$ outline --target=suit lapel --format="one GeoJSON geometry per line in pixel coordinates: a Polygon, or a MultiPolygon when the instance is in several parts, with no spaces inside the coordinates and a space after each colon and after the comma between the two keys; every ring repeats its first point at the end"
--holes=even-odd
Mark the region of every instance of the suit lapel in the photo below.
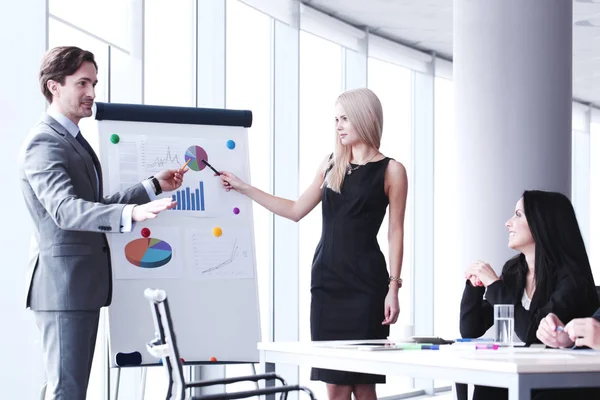
{"type": "Polygon", "coordinates": [[[102,190],[102,171],[98,171],[98,178],[96,177],[96,173],[93,161],[91,156],[84,147],[59,123],[54,119],[45,113],[41,121],[46,124],[59,134],[63,136],[67,142],[71,145],[84,161],[90,180],[95,189],[97,180],[98,179],[99,185],[99,190],[94,191],[96,199],[101,196],[102,190]]]}
{"type": "Polygon", "coordinates": [[[98,195],[98,199],[96,200],[100,201],[103,197],[103,177],[102,179],[103,174],[102,173],[101,164],[98,157],[98,166],[99,170],[97,171],[98,175],[98,182],[99,186],[98,195]]]}

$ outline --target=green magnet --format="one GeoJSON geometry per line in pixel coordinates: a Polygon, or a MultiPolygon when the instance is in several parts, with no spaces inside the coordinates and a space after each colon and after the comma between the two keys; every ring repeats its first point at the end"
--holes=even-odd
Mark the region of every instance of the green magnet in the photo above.
{"type": "Polygon", "coordinates": [[[120,139],[119,135],[115,134],[112,134],[110,137],[110,139],[111,143],[115,144],[119,143],[120,139]]]}

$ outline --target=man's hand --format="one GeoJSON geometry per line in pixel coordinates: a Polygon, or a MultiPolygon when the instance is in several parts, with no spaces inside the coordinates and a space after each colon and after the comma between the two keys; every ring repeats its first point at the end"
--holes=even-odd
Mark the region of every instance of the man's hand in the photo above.
{"type": "Polygon", "coordinates": [[[173,199],[166,198],[155,200],[142,205],[137,205],[133,208],[132,213],[132,220],[136,222],[142,222],[147,220],[156,218],[159,213],[166,210],[174,208],[177,204],[177,202],[171,200],[173,199]]]}
{"type": "Polygon", "coordinates": [[[549,313],[540,323],[536,332],[537,338],[545,345],[555,348],[569,348],[573,346],[573,342],[565,331],[557,331],[557,327],[564,327],[563,323],[554,313],[549,313]]]}
{"type": "Polygon", "coordinates": [[[186,167],[182,170],[178,169],[174,169],[164,170],[158,173],[154,176],[158,181],[160,185],[163,192],[167,192],[175,190],[181,187],[183,180],[183,176],[190,168],[186,167]]]}
{"type": "Polygon", "coordinates": [[[571,321],[564,327],[565,331],[569,336],[572,341],[574,341],[576,346],[586,346],[596,350],[600,350],[600,322],[593,318],[579,318],[571,321]]]}

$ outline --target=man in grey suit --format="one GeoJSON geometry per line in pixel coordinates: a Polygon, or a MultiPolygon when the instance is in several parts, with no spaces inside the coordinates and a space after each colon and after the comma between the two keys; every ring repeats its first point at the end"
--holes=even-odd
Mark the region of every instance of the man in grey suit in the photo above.
{"type": "Polygon", "coordinates": [[[100,308],[111,304],[112,280],[109,249],[106,234],[131,231],[133,223],[156,217],[161,212],[174,207],[175,203],[169,199],[155,200],[157,194],[181,187],[184,171],[166,170],[122,192],[104,197],[101,166],[96,155],[78,129],[80,118],[91,117],[97,79],[97,66],[93,54],[75,47],[56,47],[44,55],[40,72],[41,90],[51,106],[26,139],[19,157],[21,185],[24,197],[35,227],[29,266],[29,286],[26,305],[34,311],[36,323],[41,332],[43,356],[46,372],[45,397],[57,400],[85,400],[96,339],[100,308]]]}

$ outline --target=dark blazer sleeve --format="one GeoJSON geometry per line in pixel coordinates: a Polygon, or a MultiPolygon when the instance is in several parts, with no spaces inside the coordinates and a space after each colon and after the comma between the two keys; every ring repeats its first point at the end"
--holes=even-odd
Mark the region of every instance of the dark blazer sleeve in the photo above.
{"type": "Polygon", "coordinates": [[[460,333],[463,338],[476,338],[482,336],[493,324],[493,306],[487,301],[482,298],[486,290],[482,287],[473,287],[467,279],[460,306],[460,333]]]}
{"type": "Polygon", "coordinates": [[[600,308],[598,309],[597,309],[592,317],[599,321],[600,321],[600,308]]]}
{"type": "Polygon", "coordinates": [[[590,295],[589,280],[564,272],[556,274],[556,287],[546,304],[537,304],[535,292],[531,305],[530,310],[526,310],[520,302],[524,289],[518,290],[508,286],[502,279],[488,286],[486,294],[486,299],[492,306],[496,304],[514,304],[515,330],[518,337],[527,344],[540,343],[536,336],[536,331],[542,319],[550,313],[554,313],[565,324],[574,318],[591,314],[598,304],[597,298],[590,295]]]}

